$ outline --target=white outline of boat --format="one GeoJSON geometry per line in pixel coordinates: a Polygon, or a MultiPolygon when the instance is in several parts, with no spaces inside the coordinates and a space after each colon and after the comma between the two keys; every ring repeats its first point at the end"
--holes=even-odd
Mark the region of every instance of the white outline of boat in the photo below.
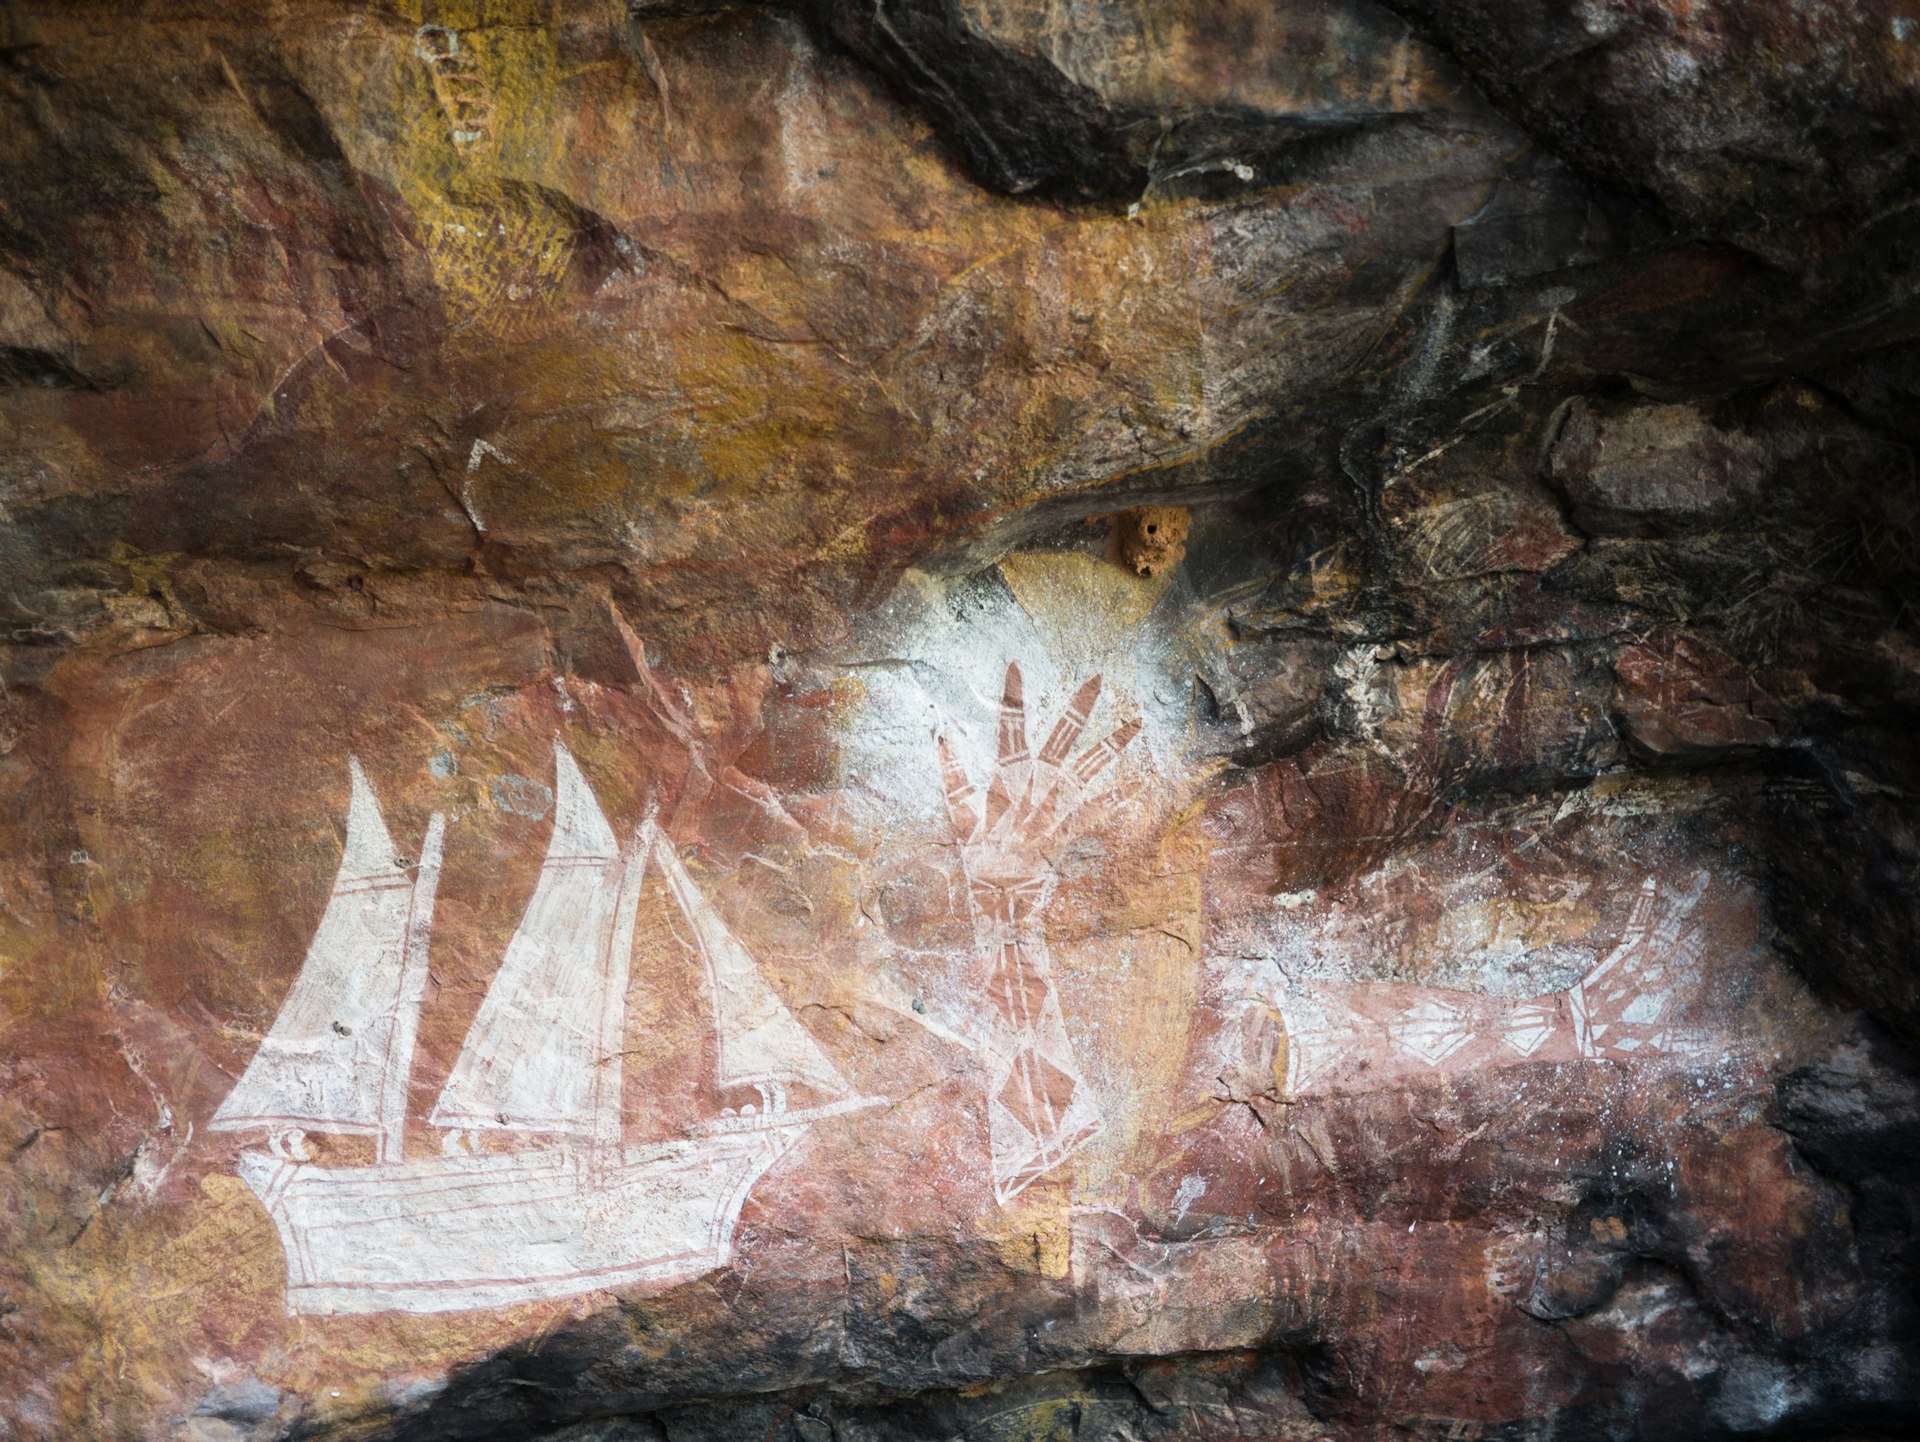
{"type": "Polygon", "coordinates": [[[300,974],[252,1062],[210,1122],[215,1130],[266,1130],[270,1149],[242,1152],[237,1170],[276,1225],[286,1257],[288,1310],[298,1313],[431,1312],[499,1307],[640,1282],[685,1279],[729,1263],[738,1216],[755,1183],[821,1120],[887,1103],[855,1093],[779,999],[750,956],[713,911],[650,816],[623,851],[573,757],[556,737],[555,823],[538,885],[429,1119],[444,1131],[440,1155],[406,1157],[407,1102],[445,827],[442,815],[431,818],[416,867],[397,861],[376,797],[356,759],[342,867],[300,974]],[[716,1071],[720,1088],[755,1087],[761,1102],[699,1122],[682,1138],[633,1145],[622,1136],[620,1059],[630,962],[642,882],[649,864],[661,875],[704,963],[717,1040],[716,1071]],[[307,1130],[374,1136],[378,1152],[372,1165],[331,1166],[309,1160],[307,1130]],[[468,1135],[481,1130],[539,1139],[513,1150],[477,1150],[468,1135]],[[830,1100],[789,1109],[786,1089],[798,1084],[830,1100]]]}

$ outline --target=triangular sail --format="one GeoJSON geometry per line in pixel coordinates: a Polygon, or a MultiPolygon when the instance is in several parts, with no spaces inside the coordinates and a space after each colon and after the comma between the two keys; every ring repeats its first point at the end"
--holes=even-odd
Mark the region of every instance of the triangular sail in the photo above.
{"type": "Polygon", "coordinates": [[[692,882],[667,838],[655,831],[652,844],[652,856],[675,901],[692,928],[708,974],[718,1040],[717,1075],[721,1088],[748,1085],[783,1086],[796,1081],[838,1097],[850,1092],[845,1081],[772,990],[752,958],[715,913],[692,882]]]}
{"type": "Polygon", "coordinates": [[[618,1037],[625,1004],[625,965],[609,968],[610,942],[620,909],[621,869],[615,836],[572,756],[556,741],[555,819],[549,848],[535,891],[432,1113],[431,1123],[441,1127],[594,1135],[596,1111],[595,1070],[601,1064],[619,1065],[605,1053],[606,1036],[618,1037]]]}
{"type": "MultiPolygon", "coordinates": [[[[380,1134],[388,1120],[385,1101],[394,1091],[391,1069],[410,1067],[412,1027],[420,996],[408,984],[408,929],[417,889],[398,860],[374,793],[356,758],[350,759],[351,793],[344,853],[327,906],[301,969],[271,1028],[240,1080],[209,1123],[216,1129],[295,1128],[354,1134],[380,1134]]],[[[431,869],[423,869],[420,900],[430,907],[438,854],[431,869]]],[[[437,854],[438,826],[429,828],[437,854]]]]}

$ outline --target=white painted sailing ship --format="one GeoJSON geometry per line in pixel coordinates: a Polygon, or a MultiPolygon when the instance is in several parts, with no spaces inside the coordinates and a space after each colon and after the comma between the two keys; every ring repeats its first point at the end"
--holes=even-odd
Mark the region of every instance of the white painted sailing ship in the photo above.
{"type": "Polygon", "coordinates": [[[740,1210],[756,1181],[823,1119],[884,1103],[855,1093],[779,999],[751,957],[710,907],[651,818],[623,851],[572,756],[556,741],[555,821],[538,884],[429,1120],[444,1131],[439,1155],[407,1156],[406,1111],[444,832],[443,817],[432,817],[415,868],[398,860],[373,791],[356,760],[343,861],[306,961],[269,1034],[210,1124],[222,1130],[262,1129],[270,1149],[242,1153],[238,1171],[276,1224],[286,1256],[288,1309],[295,1312],[441,1311],[495,1307],[639,1282],[689,1277],[727,1263],[740,1210]],[[630,961],[644,872],[655,866],[702,955],[712,1008],[719,1088],[755,1088],[761,1100],[702,1122],[677,1139],[631,1144],[622,1136],[621,1057],[630,961]],[[310,1130],[375,1137],[372,1165],[318,1165],[304,1142],[310,1130]],[[522,1144],[506,1151],[477,1148],[472,1133],[508,1133],[522,1144]],[[812,1106],[788,1107],[790,1086],[824,1098],[812,1106]]]}

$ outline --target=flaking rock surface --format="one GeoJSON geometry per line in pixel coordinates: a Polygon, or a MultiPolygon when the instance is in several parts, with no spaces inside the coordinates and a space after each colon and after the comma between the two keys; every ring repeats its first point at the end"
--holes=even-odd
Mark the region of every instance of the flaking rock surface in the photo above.
{"type": "Polygon", "coordinates": [[[256,6],[18,2],[0,10],[0,1439],[900,1440],[1899,1436],[1920,1406],[1920,601],[1920,11],[1903,4],[862,0],[742,5],[575,0],[269,0],[256,6]]]}

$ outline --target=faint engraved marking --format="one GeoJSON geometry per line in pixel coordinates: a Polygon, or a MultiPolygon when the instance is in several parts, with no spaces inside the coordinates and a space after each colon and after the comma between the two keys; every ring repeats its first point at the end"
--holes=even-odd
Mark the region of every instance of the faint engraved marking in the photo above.
{"type": "MultiPolygon", "coordinates": [[[[579,243],[579,220],[569,207],[535,188],[489,176],[476,164],[450,194],[430,193],[417,201],[428,260],[446,303],[449,322],[456,331],[472,328],[490,336],[513,336],[538,322],[538,302],[551,293],[570,269],[579,243]]],[[[495,98],[478,56],[457,30],[442,24],[427,24],[416,32],[413,51],[426,66],[450,141],[459,155],[473,161],[495,149],[499,120],[495,98]]],[[[469,492],[463,488],[463,499],[478,530],[469,492]]]]}
{"type": "Polygon", "coordinates": [[[1417,561],[1430,578],[1442,580],[1478,575],[1500,566],[1503,535],[1501,497],[1493,493],[1456,498],[1430,507],[1419,517],[1411,540],[1417,561]]]}
{"type": "Polygon", "coordinates": [[[1541,1240],[1529,1234],[1499,1237],[1488,1243],[1483,1252],[1487,1290],[1492,1295],[1509,1299],[1525,1298],[1533,1292],[1541,1269],[1541,1240]]]}
{"type": "Polygon", "coordinates": [[[1203,1177],[1196,1175],[1187,1175],[1182,1178],[1174,1197],[1176,1222],[1183,1220],[1193,1204],[1207,1191],[1207,1182],[1203,1177]]]}
{"type": "Polygon", "coordinates": [[[428,23],[415,32],[414,53],[427,64],[437,102],[448,122],[450,142],[463,151],[479,152],[491,147],[495,132],[495,104],[492,91],[476,55],[461,42],[458,32],[447,26],[428,23]]]}
{"type": "Polygon", "coordinates": [[[448,304],[450,322],[458,329],[472,327],[495,337],[516,334],[533,321],[538,302],[557,287],[572,264],[578,241],[576,219],[538,197],[501,190],[477,203],[461,203],[439,196],[422,203],[427,230],[427,257],[448,304]]]}
{"type": "Polygon", "coordinates": [[[484,536],[486,528],[473,496],[474,481],[484,459],[489,456],[502,465],[513,465],[510,457],[488,441],[476,438],[471,447],[459,491],[460,504],[478,533],[484,536]]]}

